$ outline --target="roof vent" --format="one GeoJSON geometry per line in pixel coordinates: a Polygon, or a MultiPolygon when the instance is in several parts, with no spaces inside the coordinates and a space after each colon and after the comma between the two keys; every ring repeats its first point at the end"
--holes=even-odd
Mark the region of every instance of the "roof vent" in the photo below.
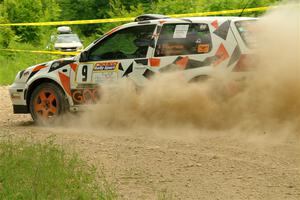
{"type": "Polygon", "coordinates": [[[164,19],[171,18],[169,17],[164,15],[156,14],[145,14],[141,15],[137,17],[136,17],[134,21],[137,22],[148,20],[164,19]]]}

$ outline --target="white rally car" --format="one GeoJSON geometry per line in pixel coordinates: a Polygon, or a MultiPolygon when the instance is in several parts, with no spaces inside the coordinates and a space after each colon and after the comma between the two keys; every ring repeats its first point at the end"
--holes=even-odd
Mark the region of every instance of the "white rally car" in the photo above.
{"type": "Polygon", "coordinates": [[[136,22],[125,24],[115,28],[88,46],[85,50],[75,57],[62,59],[36,65],[19,72],[9,90],[13,106],[14,113],[31,113],[33,119],[37,121],[43,120],[50,121],[66,111],[76,111],[84,104],[98,101],[98,88],[104,84],[110,84],[122,78],[131,79],[138,86],[143,86],[153,75],[176,69],[181,71],[187,81],[197,80],[202,77],[210,76],[215,70],[221,69],[228,72],[245,70],[246,65],[244,60],[250,52],[251,41],[245,25],[256,20],[255,18],[237,17],[209,17],[171,18],[159,15],[144,15],[137,17],[136,22]]]}

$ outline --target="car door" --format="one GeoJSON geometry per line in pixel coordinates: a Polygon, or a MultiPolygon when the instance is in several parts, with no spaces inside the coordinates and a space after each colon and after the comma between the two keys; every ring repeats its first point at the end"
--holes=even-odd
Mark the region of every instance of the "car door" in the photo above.
{"type": "MultiPolygon", "coordinates": [[[[76,71],[74,86],[72,86],[77,96],[84,96],[84,90],[93,90],[88,93],[93,95],[95,90],[94,88],[100,85],[111,84],[123,77],[131,78],[137,84],[145,70],[147,63],[144,62],[147,60],[149,47],[154,30],[156,26],[155,24],[143,25],[138,25],[127,27],[116,31],[97,42],[85,52],[86,57],[83,62],[79,62],[76,71]]],[[[73,99],[83,99],[81,98],[76,98],[73,95],[73,99]]]]}

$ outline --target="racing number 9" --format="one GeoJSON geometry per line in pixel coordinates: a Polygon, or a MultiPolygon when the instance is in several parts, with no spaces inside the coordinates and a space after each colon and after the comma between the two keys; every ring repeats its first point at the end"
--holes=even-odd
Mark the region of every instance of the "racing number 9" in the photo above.
{"type": "Polygon", "coordinates": [[[85,82],[87,81],[88,72],[88,68],[87,65],[84,65],[82,68],[82,81],[85,82]]]}

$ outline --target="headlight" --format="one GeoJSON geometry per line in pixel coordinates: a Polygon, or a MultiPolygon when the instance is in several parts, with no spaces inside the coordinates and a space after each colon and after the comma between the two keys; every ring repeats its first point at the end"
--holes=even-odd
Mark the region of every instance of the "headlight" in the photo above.
{"type": "Polygon", "coordinates": [[[83,50],[83,46],[79,47],[77,47],[77,51],[82,51],[83,50]]]}

